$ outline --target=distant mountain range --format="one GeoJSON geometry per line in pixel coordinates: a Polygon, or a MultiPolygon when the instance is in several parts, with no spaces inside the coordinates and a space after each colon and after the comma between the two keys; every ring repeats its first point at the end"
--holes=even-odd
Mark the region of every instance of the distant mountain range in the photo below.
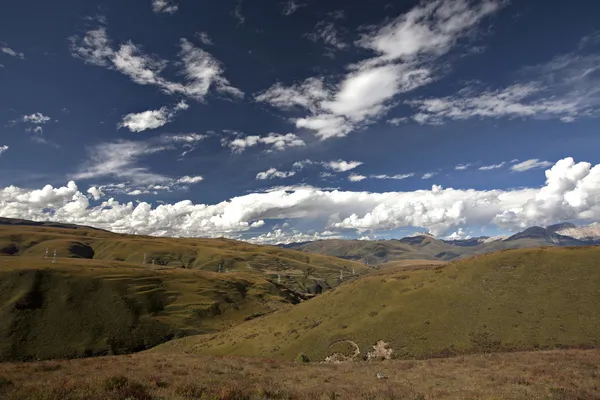
{"type": "Polygon", "coordinates": [[[338,257],[373,265],[399,260],[420,259],[448,261],[479,254],[483,254],[506,249],[552,246],[577,246],[600,245],[600,224],[593,224],[582,228],[569,223],[563,223],[545,227],[532,227],[508,237],[491,237],[485,236],[459,240],[447,240],[439,239],[429,234],[416,234],[400,239],[376,240],[343,240],[335,239],[280,245],[283,247],[308,252],[338,257]]]}

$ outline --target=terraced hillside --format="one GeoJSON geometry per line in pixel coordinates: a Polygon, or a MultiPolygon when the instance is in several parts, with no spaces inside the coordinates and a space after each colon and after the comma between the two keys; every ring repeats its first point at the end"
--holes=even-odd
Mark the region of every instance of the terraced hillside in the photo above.
{"type": "Polygon", "coordinates": [[[410,271],[404,266],[378,270],[308,301],[217,334],[194,336],[159,346],[155,351],[179,350],[199,354],[261,356],[292,360],[300,353],[306,354],[310,360],[320,361],[333,354],[360,359],[378,343],[379,354],[387,354],[393,358],[424,358],[456,354],[570,347],[600,347],[600,272],[600,247],[580,247],[575,248],[548,248],[509,250],[453,262],[444,265],[410,271]]]}

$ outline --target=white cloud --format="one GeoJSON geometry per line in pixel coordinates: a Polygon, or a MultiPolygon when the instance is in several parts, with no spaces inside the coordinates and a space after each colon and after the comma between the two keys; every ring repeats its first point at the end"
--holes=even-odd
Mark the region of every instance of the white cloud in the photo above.
{"type": "Polygon", "coordinates": [[[398,126],[408,121],[408,118],[404,117],[401,117],[397,118],[393,118],[389,120],[385,121],[389,124],[396,126],[398,126]]]}
{"type": "Polygon", "coordinates": [[[472,164],[468,163],[466,164],[460,164],[455,167],[455,170],[465,170],[472,166],[472,164]]]}
{"type": "Polygon", "coordinates": [[[335,172],[345,172],[354,169],[363,164],[363,162],[355,161],[345,161],[340,159],[336,161],[332,161],[321,163],[324,167],[331,170],[335,172]]]}
{"type": "Polygon", "coordinates": [[[291,147],[300,147],[305,146],[305,142],[296,135],[292,133],[284,134],[286,135],[271,133],[268,136],[262,136],[252,135],[243,137],[239,137],[232,140],[224,139],[222,140],[222,144],[230,148],[233,153],[241,153],[247,149],[261,144],[267,147],[266,151],[281,151],[291,147]]]}
{"type": "Polygon", "coordinates": [[[540,168],[544,168],[548,167],[552,165],[552,163],[547,161],[541,161],[537,159],[530,159],[511,166],[511,170],[517,172],[523,172],[532,169],[540,168]]]}
{"type": "Polygon", "coordinates": [[[37,126],[33,127],[29,127],[25,129],[27,130],[25,131],[35,133],[40,135],[43,134],[43,130],[42,126],[37,126]]]}
{"type": "Polygon", "coordinates": [[[40,124],[44,124],[50,121],[51,119],[50,117],[46,116],[41,113],[37,112],[30,115],[24,115],[21,119],[22,122],[34,124],[38,125],[40,124]]]}
{"type": "Polygon", "coordinates": [[[104,192],[102,192],[102,190],[94,186],[95,187],[90,187],[87,191],[87,193],[91,195],[94,200],[98,200],[103,197],[105,196],[104,192]]]}
{"type": "Polygon", "coordinates": [[[309,187],[296,189],[292,192],[282,189],[264,193],[249,194],[214,205],[195,204],[185,201],[153,209],[149,204],[141,202],[136,208],[130,203],[122,204],[112,199],[97,207],[92,207],[78,195],[76,184],[72,183],[65,188],[45,187],[41,192],[9,187],[0,191],[1,216],[35,219],[46,219],[45,208],[55,209],[54,219],[66,222],[87,224],[121,232],[182,236],[212,235],[218,232],[242,232],[248,230],[254,222],[269,219],[301,218],[305,219],[324,218],[329,221],[327,225],[335,229],[353,229],[361,232],[394,229],[408,226],[423,227],[437,235],[460,226],[494,224],[504,228],[517,229],[536,224],[545,225],[556,221],[598,219],[600,215],[599,192],[600,166],[591,167],[588,163],[575,164],[571,158],[559,161],[548,173],[546,186],[539,189],[523,189],[508,191],[495,190],[485,191],[444,189],[434,185],[431,190],[380,193],[325,191],[309,187]]]}
{"type": "Polygon", "coordinates": [[[152,0],[152,8],[154,13],[166,13],[173,14],[178,11],[178,6],[175,1],[171,0],[152,0]]]}
{"type": "Polygon", "coordinates": [[[176,180],[177,183],[186,184],[193,184],[198,183],[204,180],[205,179],[201,176],[186,176],[188,175],[181,177],[176,180]]]}
{"type": "Polygon", "coordinates": [[[335,51],[343,50],[350,46],[341,39],[334,22],[321,21],[316,24],[314,31],[304,36],[314,42],[321,42],[325,44],[326,48],[325,55],[334,58],[335,56],[335,51]]]}
{"type": "MultiPolygon", "coordinates": [[[[276,107],[285,109],[291,106],[300,106],[309,110],[310,114],[294,119],[296,127],[311,130],[322,140],[345,136],[352,131],[372,123],[388,111],[395,96],[414,90],[433,81],[436,77],[436,60],[449,51],[460,38],[470,33],[483,18],[501,8],[504,0],[485,0],[475,4],[466,0],[435,0],[417,6],[405,14],[379,28],[370,28],[355,45],[376,51],[376,56],[348,66],[350,72],[336,85],[325,86],[322,76],[286,87],[279,82],[256,97],[257,101],[264,101],[276,107]],[[319,84],[315,95],[307,95],[302,88],[309,82],[311,87],[319,84]]],[[[324,23],[315,38],[324,38],[333,47],[345,47],[343,43],[338,41],[332,26],[324,23]]],[[[390,123],[400,123],[401,119],[395,119],[390,123]]]]}
{"type": "Polygon", "coordinates": [[[278,178],[287,178],[295,175],[297,173],[294,171],[280,171],[275,168],[271,168],[266,171],[262,172],[261,172],[256,175],[256,179],[259,180],[264,180],[278,178]]]}
{"type": "Polygon", "coordinates": [[[274,245],[295,243],[328,239],[341,239],[344,237],[331,232],[313,233],[302,233],[296,230],[287,231],[277,228],[269,232],[256,236],[244,238],[240,237],[237,239],[241,239],[251,243],[263,245],[274,245]]]}
{"type": "Polygon", "coordinates": [[[335,137],[344,137],[353,129],[353,125],[344,118],[333,115],[322,114],[304,118],[298,118],[295,122],[297,128],[304,128],[315,131],[316,135],[323,140],[335,137]]]}
{"type": "Polygon", "coordinates": [[[88,161],[82,166],[78,172],[72,175],[72,179],[89,179],[109,176],[124,179],[143,184],[165,181],[169,179],[167,176],[150,172],[147,167],[140,167],[136,165],[140,158],[148,156],[169,149],[168,145],[156,143],[149,141],[131,141],[122,140],[114,142],[102,143],[89,149],[88,153],[89,157],[88,161]]]}
{"type": "Polygon", "coordinates": [[[316,112],[318,109],[319,102],[330,97],[330,92],[325,86],[322,78],[307,78],[304,82],[287,87],[283,86],[280,82],[275,84],[265,91],[255,95],[255,100],[259,102],[265,102],[282,109],[289,109],[295,107],[302,107],[316,112]]]}
{"type": "Polygon", "coordinates": [[[126,193],[132,184],[138,188],[144,187],[148,190],[162,190],[170,189],[173,185],[197,183],[202,180],[202,176],[185,176],[178,178],[171,178],[165,175],[153,172],[147,167],[138,165],[141,160],[158,153],[182,148],[188,148],[205,139],[208,135],[192,134],[166,134],[151,139],[134,141],[125,140],[103,143],[88,148],[86,161],[78,167],[77,172],[71,175],[71,179],[96,179],[109,177],[125,180],[124,184],[106,185],[98,188],[119,193],[126,193]],[[165,185],[164,189],[156,185],[165,185]]]}
{"type": "Polygon", "coordinates": [[[420,178],[424,180],[429,179],[435,176],[436,175],[438,174],[434,172],[429,172],[431,173],[426,173],[420,178]]]}
{"type": "Polygon", "coordinates": [[[282,2],[283,7],[282,12],[283,15],[288,16],[293,14],[300,8],[306,6],[306,3],[300,2],[296,0],[288,0],[283,3],[282,2]]]}
{"type": "Polygon", "coordinates": [[[120,232],[166,236],[217,236],[223,233],[248,232],[256,221],[288,220],[301,219],[303,223],[312,221],[330,231],[349,229],[362,233],[382,231],[407,227],[423,228],[438,236],[453,232],[462,227],[495,225],[500,228],[514,231],[535,225],[543,226],[562,221],[585,222],[600,220],[600,165],[593,166],[586,162],[577,163],[571,158],[565,158],[546,171],[546,184],[540,188],[526,188],[507,190],[446,189],[435,185],[429,190],[378,193],[326,190],[308,186],[285,187],[262,193],[251,193],[212,205],[195,204],[188,200],[153,207],[144,201],[136,205],[110,199],[97,206],[90,206],[87,196],[80,192],[74,182],[58,189],[48,185],[38,191],[11,186],[0,189],[0,216],[44,220],[49,217],[47,209],[55,210],[51,218],[58,221],[88,225],[120,232]]]}
{"type": "Polygon", "coordinates": [[[363,47],[373,50],[379,54],[382,61],[391,61],[396,60],[411,61],[420,56],[428,54],[439,56],[447,53],[460,37],[470,32],[471,29],[485,17],[501,8],[506,2],[499,0],[483,0],[474,4],[466,0],[456,0],[450,1],[437,0],[424,2],[378,29],[363,35],[357,44],[363,47]]]}
{"type": "Polygon", "coordinates": [[[506,162],[500,162],[502,163],[483,166],[479,167],[478,169],[482,171],[487,171],[501,168],[505,166],[506,164],[506,162]]]}
{"type": "Polygon", "coordinates": [[[384,105],[385,101],[389,100],[399,91],[400,79],[399,69],[395,64],[363,70],[349,74],[341,84],[338,92],[333,101],[326,101],[321,104],[323,108],[337,115],[342,115],[356,121],[360,121],[368,117],[376,116],[385,110],[384,105]]]}
{"type": "Polygon", "coordinates": [[[209,53],[196,47],[185,38],[180,39],[180,49],[179,56],[182,61],[174,64],[180,68],[180,74],[186,78],[184,83],[170,81],[160,76],[170,63],[156,56],[145,54],[140,47],[131,42],[124,43],[115,51],[104,27],[88,31],[82,37],[74,36],[70,38],[71,53],[74,57],[82,59],[87,63],[116,70],[129,77],[132,81],[141,85],[154,85],[167,94],[181,94],[202,102],[212,88],[218,92],[238,98],[243,97],[243,92],[231,85],[227,79],[223,76],[224,70],[220,62],[209,53]]]}
{"type": "Polygon", "coordinates": [[[211,38],[207,32],[197,32],[195,36],[204,44],[207,45],[212,45],[214,44],[211,38]]]}
{"type": "Polygon", "coordinates": [[[1,155],[9,149],[9,146],[7,145],[1,145],[0,148],[0,155],[1,155]]]}
{"type": "Polygon", "coordinates": [[[125,127],[132,132],[140,132],[151,129],[155,129],[165,125],[173,119],[178,112],[189,108],[189,105],[183,101],[181,101],[172,108],[163,107],[157,110],[149,110],[138,113],[131,113],[124,116],[121,123],[120,123],[118,128],[125,127]]]}
{"type": "Polygon", "coordinates": [[[3,46],[1,41],[0,44],[0,50],[1,52],[10,56],[22,59],[24,59],[24,53],[20,53],[5,45],[5,43],[3,46]]]}
{"type": "Polygon", "coordinates": [[[223,69],[219,61],[207,52],[194,46],[190,42],[185,39],[181,39],[181,46],[182,50],[180,54],[184,68],[182,68],[188,81],[184,92],[193,98],[200,99],[204,98],[213,84],[217,91],[227,94],[237,98],[242,98],[244,95],[242,91],[230,85],[229,81],[223,76],[223,69]]]}
{"type": "Polygon", "coordinates": [[[403,180],[415,176],[415,173],[409,173],[405,174],[387,175],[384,174],[380,175],[370,175],[370,178],[375,179],[384,179],[399,180],[403,180]]]}
{"type": "Polygon", "coordinates": [[[367,179],[367,177],[363,175],[357,174],[352,173],[348,178],[349,181],[352,182],[359,182],[363,180],[367,179]]]}
{"type": "Polygon", "coordinates": [[[417,108],[417,112],[412,118],[419,123],[440,124],[447,120],[465,120],[471,118],[554,118],[566,123],[572,122],[581,117],[597,116],[600,111],[600,79],[597,73],[600,69],[600,55],[581,55],[574,52],[556,57],[547,63],[524,68],[519,75],[527,78],[506,87],[493,90],[467,87],[452,96],[414,100],[407,103],[417,108]]]}
{"type": "Polygon", "coordinates": [[[167,142],[181,142],[185,144],[191,144],[199,142],[209,137],[209,135],[205,134],[189,133],[187,134],[179,134],[163,135],[161,138],[162,141],[167,142]]]}
{"type": "Polygon", "coordinates": [[[463,229],[464,228],[459,228],[458,230],[454,232],[450,235],[443,238],[446,240],[452,241],[457,240],[466,240],[471,239],[471,236],[466,233],[463,229]]]}

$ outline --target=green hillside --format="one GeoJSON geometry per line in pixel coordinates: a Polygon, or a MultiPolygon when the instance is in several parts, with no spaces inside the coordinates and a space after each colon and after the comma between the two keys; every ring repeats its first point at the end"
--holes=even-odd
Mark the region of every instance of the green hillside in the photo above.
{"type": "Polygon", "coordinates": [[[369,270],[365,265],[325,255],[317,255],[271,246],[260,246],[228,239],[195,239],[163,238],[120,234],[89,228],[55,224],[51,227],[39,226],[19,225],[12,220],[13,224],[0,224],[0,256],[43,258],[47,248],[50,259],[56,250],[58,258],[80,258],[109,261],[120,261],[142,266],[146,256],[146,268],[151,268],[154,259],[154,268],[180,268],[209,271],[247,272],[260,274],[271,279],[277,279],[283,284],[297,291],[307,293],[318,293],[339,284],[340,269],[347,276],[353,273],[359,274],[369,270]]]}
{"type": "Polygon", "coordinates": [[[151,347],[174,337],[218,331],[240,323],[245,320],[274,311],[286,303],[299,303],[304,297],[259,275],[242,272],[226,274],[182,269],[152,270],[123,262],[71,259],[61,259],[49,269],[46,261],[24,257],[0,257],[0,360],[58,358],[127,353],[151,347]]]}
{"type": "Polygon", "coordinates": [[[600,247],[580,247],[576,248],[546,248],[504,251],[480,256],[426,269],[386,268],[342,285],[320,296],[293,307],[288,307],[268,316],[238,326],[219,334],[194,336],[159,346],[155,351],[180,350],[199,354],[263,356],[292,360],[301,352],[316,362],[336,352],[348,355],[355,351],[352,341],[359,347],[361,358],[379,341],[385,341],[393,351],[393,358],[423,358],[466,353],[595,346],[600,345],[600,260],[600,247]]]}

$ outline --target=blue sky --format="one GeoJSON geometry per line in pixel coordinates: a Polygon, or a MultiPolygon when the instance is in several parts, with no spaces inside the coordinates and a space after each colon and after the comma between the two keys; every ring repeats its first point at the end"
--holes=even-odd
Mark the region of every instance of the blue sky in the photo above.
{"type": "Polygon", "coordinates": [[[390,1],[242,0],[213,2],[185,0],[75,1],[48,2],[25,0],[4,6],[0,21],[0,216],[57,220],[92,225],[121,232],[179,236],[225,236],[265,243],[332,237],[395,237],[428,230],[437,235],[494,235],[566,220],[582,224],[599,221],[600,205],[598,118],[600,105],[600,3],[577,0],[565,7],[561,2],[484,0],[390,1]]]}

